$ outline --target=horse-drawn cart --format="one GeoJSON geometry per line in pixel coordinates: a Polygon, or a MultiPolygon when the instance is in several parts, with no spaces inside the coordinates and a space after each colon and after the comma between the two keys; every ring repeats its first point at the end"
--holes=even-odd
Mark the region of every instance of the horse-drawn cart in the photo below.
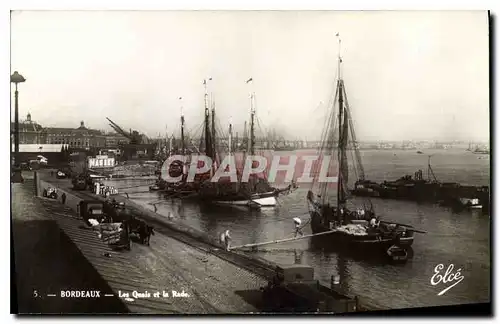
{"type": "Polygon", "coordinates": [[[87,226],[89,226],[98,233],[99,238],[113,248],[118,249],[125,249],[130,250],[131,243],[129,234],[128,223],[126,222],[113,222],[113,213],[105,207],[103,202],[95,200],[82,200],[78,206],[78,212],[87,226]]]}
{"type": "Polygon", "coordinates": [[[128,229],[126,223],[103,223],[93,227],[100,232],[98,235],[101,240],[106,243],[111,247],[115,249],[122,249],[131,250],[131,242],[128,229]]]}

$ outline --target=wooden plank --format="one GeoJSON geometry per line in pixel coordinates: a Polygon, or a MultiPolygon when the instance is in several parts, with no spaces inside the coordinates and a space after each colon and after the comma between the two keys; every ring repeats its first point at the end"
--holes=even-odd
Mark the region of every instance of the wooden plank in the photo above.
{"type": "Polygon", "coordinates": [[[234,250],[235,249],[253,247],[272,244],[277,244],[279,243],[293,241],[307,238],[317,236],[324,235],[332,233],[337,232],[337,230],[333,230],[329,231],[320,233],[305,235],[292,238],[283,239],[271,241],[256,243],[237,246],[231,247],[230,250],[234,250]]]}

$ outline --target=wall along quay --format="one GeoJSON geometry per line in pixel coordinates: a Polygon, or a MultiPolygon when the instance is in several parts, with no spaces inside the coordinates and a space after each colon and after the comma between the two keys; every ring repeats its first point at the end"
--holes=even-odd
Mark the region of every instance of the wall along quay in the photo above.
{"type": "MultiPolygon", "coordinates": [[[[131,200],[119,195],[112,197],[118,202],[124,202],[126,206],[134,217],[142,220],[155,227],[155,232],[161,233],[177,241],[190,246],[205,254],[209,254],[215,257],[221,261],[229,263],[241,269],[249,272],[257,276],[266,284],[268,280],[272,280],[276,273],[276,268],[278,264],[253,255],[249,255],[242,251],[226,251],[220,242],[218,238],[210,237],[206,233],[185,225],[177,223],[138,204],[131,200]]],[[[60,197],[64,192],[66,196],[66,205],[76,211],[79,203],[83,200],[98,200],[104,202],[106,198],[94,194],[89,191],[78,191],[72,190],[72,185],[70,179],[58,179],[50,177],[49,172],[38,172],[35,177],[36,189],[39,195],[43,190],[49,188],[56,188],[60,197]]],[[[376,310],[375,306],[364,302],[362,297],[359,297],[359,302],[358,311],[363,311],[376,310]]],[[[344,292],[340,292],[347,297],[353,299],[357,297],[344,292]]],[[[152,240],[151,246],[154,248],[155,242],[152,240]]],[[[138,245],[133,244],[132,250],[138,245]]]]}

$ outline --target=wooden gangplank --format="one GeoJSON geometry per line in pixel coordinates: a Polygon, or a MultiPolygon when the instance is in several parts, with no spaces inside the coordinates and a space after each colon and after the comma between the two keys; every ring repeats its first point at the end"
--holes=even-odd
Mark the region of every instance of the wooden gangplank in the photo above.
{"type": "Polygon", "coordinates": [[[281,239],[271,241],[256,243],[248,244],[237,246],[231,247],[230,250],[234,250],[237,249],[254,247],[273,244],[278,244],[280,243],[293,241],[307,238],[317,236],[329,234],[336,232],[338,231],[336,230],[330,230],[332,231],[328,231],[320,233],[304,235],[296,237],[291,238],[281,239]]]}

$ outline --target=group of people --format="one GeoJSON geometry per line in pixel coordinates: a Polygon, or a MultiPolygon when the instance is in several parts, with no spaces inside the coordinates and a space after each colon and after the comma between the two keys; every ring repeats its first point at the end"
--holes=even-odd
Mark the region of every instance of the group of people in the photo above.
{"type": "Polygon", "coordinates": [[[365,217],[365,210],[363,209],[357,209],[356,211],[356,215],[358,219],[364,219],[365,217]]]}
{"type": "Polygon", "coordinates": [[[42,192],[43,197],[49,197],[47,198],[57,199],[58,197],[57,188],[48,187],[47,189],[44,189],[43,194],[42,192]]]}
{"type": "Polygon", "coordinates": [[[97,195],[105,196],[108,197],[109,195],[113,195],[118,194],[118,190],[115,187],[111,186],[107,186],[103,184],[105,183],[99,182],[94,182],[94,190],[93,192],[97,195]]]}

